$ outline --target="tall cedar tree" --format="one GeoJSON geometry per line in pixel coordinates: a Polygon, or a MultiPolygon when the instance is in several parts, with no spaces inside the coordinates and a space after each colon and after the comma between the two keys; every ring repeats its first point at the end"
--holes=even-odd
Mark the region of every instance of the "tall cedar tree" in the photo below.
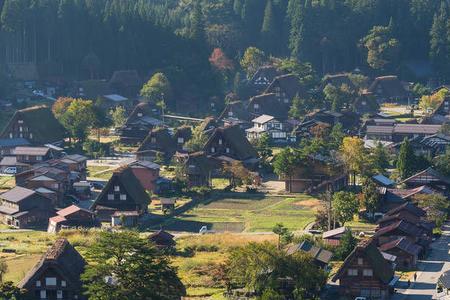
{"type": "Polygon", "coordinates": [[[439,11],[434,15],[432,27],[430,33],[430,57],[435,67],[438,71],[441,76],[448,75],[450,66],[450,22],[449,18],[448,7],[444,0],[442,2],[439,11]]]}
{"type": "Polygon", "coordinates": [[[277,46],[275,42],[277,35],[276,26],[276,22],[274,13],[273,9],[272,0],[267,0],[267,2],[264,13],[264,17],[261,30],[261,40],[262,38],[261,44],[263,48],[266,52],[270,54],[274,52],[275,47],[277,46]]]}
{"type": "Polygon", "coordinates": [[[416,157],[415,156],[412,148],[408,139],[405,138],[401,145],[397,162],[396,166],[399,173],[399,175],[401,179],[405,179],[412,175],[415,170],[416,157]]]}

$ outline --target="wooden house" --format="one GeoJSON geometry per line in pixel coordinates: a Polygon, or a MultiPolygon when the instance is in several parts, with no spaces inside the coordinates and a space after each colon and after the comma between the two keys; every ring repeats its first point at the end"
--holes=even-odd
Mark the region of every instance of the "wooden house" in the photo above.
{"type": "Polygon", "coordinates": [[[65,208],[57,211],[56,216],[50,217],[47,232],[52,233],[56,233],[65,228],[82,227],[91,227],[97,224],[94,213],[90,210],[79,207],[75,205],[70,206],[65,208]]]}
{"type": "Polygon", "coordinates": [[[4,224],[18,228],[26,228],[32,226],[46,226],[49,218],[53,213],[53,207],[50,199],[39,193],[33,190],[28,189],[16,186],[8,191],[0,194],[0,221],[4,224]]]}
{"type": "Polygon", "coordinates": [[[386,253],[388,253],[397,257],[396,261],[397,265],[397,269],[402,270],[409,270],[416,267],[417,262],[419,255],[422,251],[422,247],[412,242],[405,237],[399,237],[399,238],[384,244],[379,247],[380,250],[386,253]]]}
{"type": "Polygon", "coordinates": [[[419,137],[422,138],[429,136],[436,135],[440,130],[442,126],[440,125],[434,125],[412,124],[396,124],[393,126],[370,126],[372,125],[366,127],[366,139],[400,142],[406,138],[410,139],[419,137]]]}
{"type": "Polygon", "coordinates": [[[442,191],[444,194],[448,194],[450,190],[450,178],[440,173],[431,167],[417,173],[406,179],[400,183],[409,188],[413,188],[422,186],[426,185],[438,191],[442,191]]]}
{"type": "Polygon", "coordinates": [[[212,177],[221,166],[216,163],[213,159],[208,158],[204,151],[198,151],[200,152],[189,153],[182,155],[177,155],[177,161],[182,164],[185,171],[185,174],[189,187],[200,186],[210,186],[212,177]]]}
{"type": "Polygon", "coordinates": [[[10,138],[8,139],[24,138],[34,145],[62,143],[66,136],[66,132],[63,126],[58,122],[49,108],[45,106],[35,106],[16,111],[0,135],[0,138],[5,139],[10,138]]]}
{"type": "Polygon", "coordinates": [[[149,241],[153,243],[157,248],[162,249],[170,249],[175,247],[176,243],[173,235],[161,229],[161,230],[157,231],[153,233],[148,237],[149,241]]]}
{"type": "Polygon", "coordinates": [[[137,160],[129,163],[127,165],[132,171],[144,189],[148,191],[155,192],[157,187],[156,186],[156,182],[159,177],[160,166],[158,164],[148,161],[141,161],[137,160]]]}
{"type": "Polygon", "coordinates": [[[225,108],[220,115],[218,119],[222,121],[225,126],[231,126],[238,125],[244,130],[251,127],[250,118],[251,120],[250,114],[246,105],[241,101],[234,101],[226,104],[225,108]]]}
{"type": "Polygon", "coordinates": [[[265,93],[260,95],[252,97],[249,102],[248,109],[249,114],[250,112],[250,118],[255,118],[261,115],[271,115],[281,120],[286,120],[288,117],[288,113],[291,105],[289,102],[290,100],[286,103],[283,101],[280,102],[275,93],[265,93]]]}
{"type": "Polygon", "coordinates": [[[286,250],[286,255],[291,255],[298,252],[308,253],[313,259],[315,264],[320,268],[325,269],[328,265],[331,260],[333,253],[329,251],[316,246],[310,242],[305,240],[299,244],[289,246],[286,250]]]}
{"type": "Polygon", "coordinates": [[[163,122],[157,118],[159,115],[159,111],[156,106],[150,105],[152,104],[142,102],[136,105],[128,117],[125,123],[119,130],[119,134],[121,142],[125,144],[131,144],[133,145],[141,143],[152,129],[163,125],[163,122]]]}
{"type": "Polygon", "coordinates": [[[175,139],[177,151],[188,151],[185,147],[185,143],[189,141],[191,139],[192,135],[192,130],[191,126],[184,125],[177,128],[176,127],[173,137],[174,141],[175,139]]]}
{"type": "Polygon", "coordinates": [[[22,146],[20,147],[16,147],[13,151],[13,155],[15,155],[17,162],[21,163],[32,164],[40,163],[57,157],[60,155],[48,147],[38,147],[22,146]]]}
{"type": "Polygon", "coordinates": [[[159,199],[161,210],[162,212],[167,213],[165,212],[172,213],[175,209],[176,203],[176,199],[174,198],[161,198],[159,199]]]}
{"type": "Polygon", "coordinates": [[[11,138],[13,139],[7,138],[2,138],[4,139],[0,139],[0,158],[4,157],[5,156],[13,155],[13,150],[17,147],[29,146],[31,144],[24,138],[11,138]]]}
{"type": "Polygon", "coordinates": [[[429,236],[427,231],[416,224],[411,223],[405,220],[401,220],[386,226],[378,229],[374,236],[380,246],[384,244],[392,241],[402,237],[406,237],[410,242],[418,244],[426,248],[427,248],[432,239],[429,236]]]}
{"type": "Polygon", "coordinates": [[[93,204],[92,209],[96,214],[99,220],[104,221],[111,221],[111,217],[117,212],[134,212],[139,216],[147,212],[150,201],[149,197],[139,180],[134,174],[131,168],[127,167],[116,170],[102,191],[98,196],[93,204]]]}
{"type": "Polygon", "coordinates": [[[368,299],[381,299],[379,300],[389,299],[391,288],[390,283],[394,275],[394,267],[385,259],[373,240],[366,240],[359,243],[347,258],[332,279],[334,283],[339,279],[339,291],[343,296],[350,297],[365,297],[368,299]]]}
{"type": "Polygon", "coordinates": [[[256,151],[245,136],[244,132],[237,126],[233,126],[229,127],[220,127],[215,129],[204,146],[203,150],[207,156],[211,156],[219,160],[223,160],[224,162],[228,162],[231,160],[237,160],[242,162],[249,167],[254,167],[259,161],[257,152],[256,151]]]}
{"type": "Polygon", "coordinates": [[[275,66],[270,65],[266,65],[259,68],[248,82],[247,87],[248,85],[249,94],[252,96],[260,94],[265,91],[277,76],[282,75],[275,66]]]}
{"type": "Polygon", "coordinates": [[[425,115],[420,121],[421,124],[440,124],[447,123],[450,119],[450,95],[447,95],[442,101],[435,109],[428,114],[425,115]]]}
{"type": "Polygon", "coordinates": [[[339,246],[340,244],[341,239],[348,229],[345,227],[340,227],[324,232],[323,231],[322,238],[324,243],[330,245],[335,246],[339,246]]]}
{"type": "Polygon", "coordinates": [[[378,102],[382,103],[383,102],[395,102],[407,100],[409,96],[408,92],[405,88],[403,84],[398,78],[397,76],[384,76],[380,77],[377,77],[372,83],[367,90],[365,94],[370,94],[375,96],[378,102]]]}
{"type": "Polygon", "coordinates": [[[113,92],[118,94],[123,95],[132,99],[137,97],[141,88],[143,83],[136,70],[118,70],[114,71],[109,82],[109,87],[113,92]]]}
{"type": "Polygon", "coordinates": [[[86,265],[85,261],[75,248],[63,237],[55,241],[55,242],[41,258],[37,264],[31,269],[25,277],[18,285],[19,288],[26,290],[27,296],[31,299],[78,299],[80,300],[87,299],[83,294],[82,283],[80,277],[83,272],[86,265]]]}
{"type": "Polygon", "coordinates": [[[286,126],[283,122],[281,122],[274,117],[269,115],[262,115],[252,120],[253,126],[252,128],[246,129],[246,135],[249,140],[258,140],[263,134],[267,134],[274,142],[280,141],[282,142],[286,142],[288,138],[288,134],[286,126]]]}
{"type": "Polygon", "coordinates": [[[293,98],[297,95],[300,97],[304,97],[307,96],[307,92],[303,86],[301,85],[300,81],[296,75],[292,74],[285,74],[287,75],[282,75],[275,77],[271,84],[266,89],[265,93],[274,93],[278,103],[281,103],[290,106],[293,98]]]}
{"type": "Polygon", "coordinates": [[[161,153],[166,159],[170,159],[176,151],[177,145],[175,141],[166,128],[157,128],[151,130],[148,134],[139,148],[138,148],[136,156],[138,160],[153,160],[155,153],[161,153]]]}

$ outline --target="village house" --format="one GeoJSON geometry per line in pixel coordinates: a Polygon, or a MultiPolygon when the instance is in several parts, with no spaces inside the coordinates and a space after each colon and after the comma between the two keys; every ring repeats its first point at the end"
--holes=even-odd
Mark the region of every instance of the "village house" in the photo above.
{"type": "Polygon", "coordinates": [[[259,161],[258,155],[256,151],[245,136],[243,131],[237,126],[233,126],[229,127],[220,127],[215,129],[204,146],[203,150],[205,154],[225,163],[230,163],[234,160],[240,161],[249,168],[255,167],[259,161]]]}
{"type": "Polygon", "coordinates": [[[402,270],[409,270],[416,267],[417,262],[419,255],[422,251],[422,247],[412,242],[405,237],[400,237],[384,244],[379,247],[380,251],[396,256],[397,269],[402,270]]]}
{"type": "Polygon", "coordinates": [[[80,300],[87,299],[83,294],[82,283],[80,277],[84,270],[86,262],[73,246],[65,238],[61,238],[56,241],[41,258],[37,264],[31,269],[25,277],[18,285],[19,288],[26,290],[27,296],[31,299],[76,299],[80,300]]]}
{"type": "Polygon", "coordinates": [[[32,226],[46,226],[49,217],[53,214],[53,210],[51,200],[36,191],[16,186],[8,191],[0,194],[0,221],[4,224],[18,228],[26,228],[32,226]]]}
{"type": "Polygon", "coordinates": [[[286,255],[292,255],[298,252],[303,252],[309,254],[313,259],[315,264],[320,268],[325,269],[328,265],[331,260],[333,253],[329,251],[316,246],[310,242],[305,240],[299,244],[295,244],[290,246],[286,249],[286,255]]]}
{"type": "Polygon", "coordinates": [[[247,87],[249,94],[252,96],[260,94],[265,91],[277,76],[282,75],[275,66],[270,65],[266,65],[259,68],[248,82],[247,87]]]}
{"type": "Polygon", "coordinates": [[[67,155],[59,159],[57,162],[61,163],[67,166],[70,172],[71,171],[72,172],[85,173],[87,169],[87,162],[88,158],[85,156],[77,154],[73,154],[71,155],[67,155]]]}
{"type": "Polygon", "coordinates": [[[134,145],[142,142],[145,138],[149,132],[151,130],[156,127],[162,126],[163,122],[157,118],[159,115],[159,111],[156,106],[146,103],[142,102],[136,105],[128,117],[124,125],[118,130],[120,138],[121,143],[134,145]]]}
{"type": "Polygon", "coordinates": [[[378,299],[382,300],[389,299],[390,293],[392,288],[390,284],[394,274],[394,267],[384,258],[382,254],[376,246],[374,240],[364,240],[358,244],[344,262],[332,279],[334,283],[339,279],[339,288],[340,294],[349,297],[365,297],[369,299],[378,299]]]}
{"type": "Polygon", "coordinates": [[[244,130],[251,127],[251,122],[249,121],[251,118],[249,112],[247,108],[242,101],[234,101],[226,104],[225,108],[220,115],[218,119],[222,121],[225,126],[232,126],[236,125],[240,126],[244,130]]]}
{"type": "Polygon", "coordinates": [[[400,142],[407,138],[409,139],[421,137],[422,138],[429,136],[435,135],[441,130],[441,125],[434,125],[412,124],[396,124],[393,126],[370,126],[372,125],[367,126],[365,139],[374,140],[389,141],[400,142]]]}
{"type": "Polygon", "coordinates": [[[265,94],[274,93],[278,103],[282,103],[290,107],[293,98],[297,95],[300,97],[305,97],[307,94],[305,88],[301,85],[299,80],[297,76],[293,74],[285,74],[287,75],[282,75],[275,77],[271,84],[267,88],[265,94]]]}
{"type": "Polygon", "coordinates": [[[386,226],[378,229],[375,234],[373,238],[377,240],[379,246],[382,246],[384,244],[400,238],[405,237],[411,242],[419,245],[423,247],[425,252],[431,241],[431,239],[428,235],[428,231],[422,228],[415,224],[410,223],[405,220],[401,220],[386,226]]]}
{"type": "Polygon", "coordinates": [[[185,147],[185,143],[189,141],[191,139],[192,135],[192,130],[190,126],[185,125],[175,129],[175,131],[173,135],[173,139],[176,141],[176,145],[177,151],[188,151],[185,147]]]}
{"type": "Polygon", "coordinates": [[[6,138],[2,138],[4,139],[0,139],[0,158],[4,158],[2,157],[7,156],[13,155],[13,150],[17,147],[29,146],[31,144],[24,138],[12,138],[14,139],[6,138]]]}
{"type": "Polygon", "coordinates": [[[148,240],[152,243],[159,249],[171,249],[175,248],[176,244],[176,242],[173,235],[161,229],[149,235],[148,240]]]}
{"type": "MultiPolygon", "coordinates": [[[[450,136],[445,135],[440,133],[422,138],[415,138],[410,141],[410,144],[414,151],[415,155],[419,156],[423,156],[431,159],[438,155],[444,154],[450,145],[450,136]]],[[[396,150],[400,148],[400,144],[396,148],[396,150]]]]}
{"type": "Polygon", "coordinates": [[[305,192],[315,192],[332,191],[332,192],[340,190],[348,185],[348,176],[341,165],[331,158],[320,155],[310,156],[309,160],[302,164],[297,166],[293,173],[290,177],[283,178],[286,190],[296,193],[305,192]]]}
{"type": "Polygon", "coordinates": [[[289,103],[280,102],[275,93],[266,93],[250,98],[248,107],[248,111],[250,115],[250,118],[255,118],[261,115],[271,115],[280,120],[285,120],[288,118],[288,114],[290,107],[289,103]]]}
{"type": "Polygon", "coordinates": [[[272,116],[268,115],[262,115],[252,120],[253,124],[253,128],[246,129],[247,138],[250,140],[258,140],[263,134],[267,134],[274,142],[286,142],[288,139],[288,134],[286,128],[286,124],[284,124],[272,116]]]}
{"type": "Polygon", "coordinates": [[[449,270],[445,272],[439,277],[437,284],[437,291],[438,295],[437,296],[441,299],[446,299],[441,296],[442,295],[446,296],[450,295],[450,270],[449,270]]]}
{"type": "Polygon", "coordinates": [[[159,177],[160,166],[158,164],[148,161],[142,161],[137,160],[126,164],[129,167],[144,189],[148,191],[155,192],[157,188],[156,182],[159,177]]]}
{"type": "Polygon", "coordinates": [[[100,221],[111,222],[113,217],[119,217],[122,215],[128,214],[134,218],[135,215],[140,216],[147,212],[150,199],[148,195],[136,176],[134,174],[131,168],[127,167],[116,170],[106,185],[96,199],[91,209],[93,210],[100,221]]]}
{"type": "Polygon", "coordinates": [[[109,87],[113,93],[115,93],[133,99],[137,97],[141,88],[142,88],[143,83],[136,70],[118,70],[113,72],[111,79],[109,81],[109,87]]]}
{"type": "Polygon", "coordinates": [[[82,81],[74,82],[74,89],[73,93],[75,97],[85,99],[96,99],[103,95],[105,95],[113,93],[109,85],[108,81],[104,80],[86,80],[82,81]]]}
{"type": "Polygon", "coordinates": [[[212,159],[208,158],[203,150],[198,152],[182,154],[177,154],[176,159],[178,163],[183,166],[184,172],[184,176],[186,176],[188,187],[200,186],[211,186],[211,178],[217,173],[217,169],[222,167],[212,159]]]}
{"type": "Polygon", "coordinates": [[[321,91],[322,90],[329,84],[339,88],[343,85],[347,85],[350,89],[355,90],[357,89],[350,77],[351,74],[347,73],[341,73],[339,74],[328,74],[323,77],[322,82],[320,86],[321,91]]]}
{"type": "Polygon", "coordinates": [[[176,199],[174,198],[159,198],[160,206],[162,212],[166,214],[168,214],[172,213],[175,209],[176,203],[176,199]]]}
{"type": "Polygon", "coordinates": [[[398,78],[397,76],[384,76],[380,77],[377,77],[363,94],[374,95],[379,103],[388,102],[398,102],[408,100],[409,94],[404,85],[398,78]]]}
{"type": "Polygon", "coordinates": [[[20,163],[30,164],[30,165],[47,161],[48,160],[56,158],[59,156],[59,153],[47,147],[40,147],[20,146],[22,147],[17,147],[13,150],[13,154],[16,158],[16,161],[20,163]]]}
{"type": "Polygon", "coordinates": [[[56,233],[65,228],[91,227],[97,225],[94,213],[90,210],[79,207],[75,205],[70,206],[65,208],[57,211],[55,216],[49,218],[49,222],[47,232],[52,233],[56,233]]]}
{"type": "Polygon", "coordinates": [[[63,126],[58,122],[49,108],[45,106],[35,106],[16,111],[0,135],[0,139],[11,139],[24,138],[34,145],[55,144],[62,143],[66,135],[66,132],[63,126]]]}
{"type": "Polygon", "coordinates": [[[441,124],[446,123],[450,121],[450,96],[446,96],[438,106],[432,111],[426,114],[420,121],[421,124],[441,124]]]}
{"type": "Polygon", "coordinates": [[[141,145],[138,149],[135,157],[139,160],[152,160],[156,157],[157,153],[161,153],[165,159],[170,159],[176,151],[177,146],[176,142],[170,134],[167,128],[157,128],[151,130],[146,137],[141,145]]]}
{"type": "Polygon", "coordinates": [[[425,185],[433,189],[446,195],[450,192],[450,178],[440,173],[430,166],[429,168],[417,173],[406,179],[400,183],[403,184],[408,188],[413,188],[420,187],[425,185]]]}
{"type": "Polygon", "coordinates": [[[341,239],[348,229],[345,227],[340,227],[327,231],[323,232],[322,237],[323,242],[328,245],[335,246],[339,246],[340,244],[341,239]]]}
{"type": "Polygon", "coordinates": [[[107,95],[102,95],[100,98],[101,108],[107,110],[114,109],[119,106],[120,106],[124,108],[129,108],[132,104],[132,102],[126,97],[122,96],[118,94],[109,94],[107,95]]]}

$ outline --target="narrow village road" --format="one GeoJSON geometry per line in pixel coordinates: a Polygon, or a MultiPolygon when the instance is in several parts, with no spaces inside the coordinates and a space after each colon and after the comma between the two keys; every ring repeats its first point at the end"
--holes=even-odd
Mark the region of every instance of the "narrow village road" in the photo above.
{"type": "Polygon", "coordinates": [[[430,255],[424,260],[418,263],[417,279],[415,283],[412,279],[410,288],[406,288],[407,282],[399,282],[400,288],[397,288],[397,293],[390,299],[397,300],[425,300],[438,299],[436,296],[436,284],[438,279],[442,273],[450,269],[450,256],[449,252],[450,248],[450,223],[446,223],[443,228],[443,233],[441,237],[431,245],[432,250],[430,255]]]}

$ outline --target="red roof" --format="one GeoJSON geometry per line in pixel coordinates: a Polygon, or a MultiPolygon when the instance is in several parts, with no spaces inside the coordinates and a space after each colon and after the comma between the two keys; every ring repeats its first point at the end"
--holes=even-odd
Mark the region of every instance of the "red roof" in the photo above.
{"type": "Polygon", "coordinates": [[[49,219],[49,223],[50,222],[58,223],[66,221],[67,219],[62,216],[58,216],[60,215],[52,217],[49,219]]]}

